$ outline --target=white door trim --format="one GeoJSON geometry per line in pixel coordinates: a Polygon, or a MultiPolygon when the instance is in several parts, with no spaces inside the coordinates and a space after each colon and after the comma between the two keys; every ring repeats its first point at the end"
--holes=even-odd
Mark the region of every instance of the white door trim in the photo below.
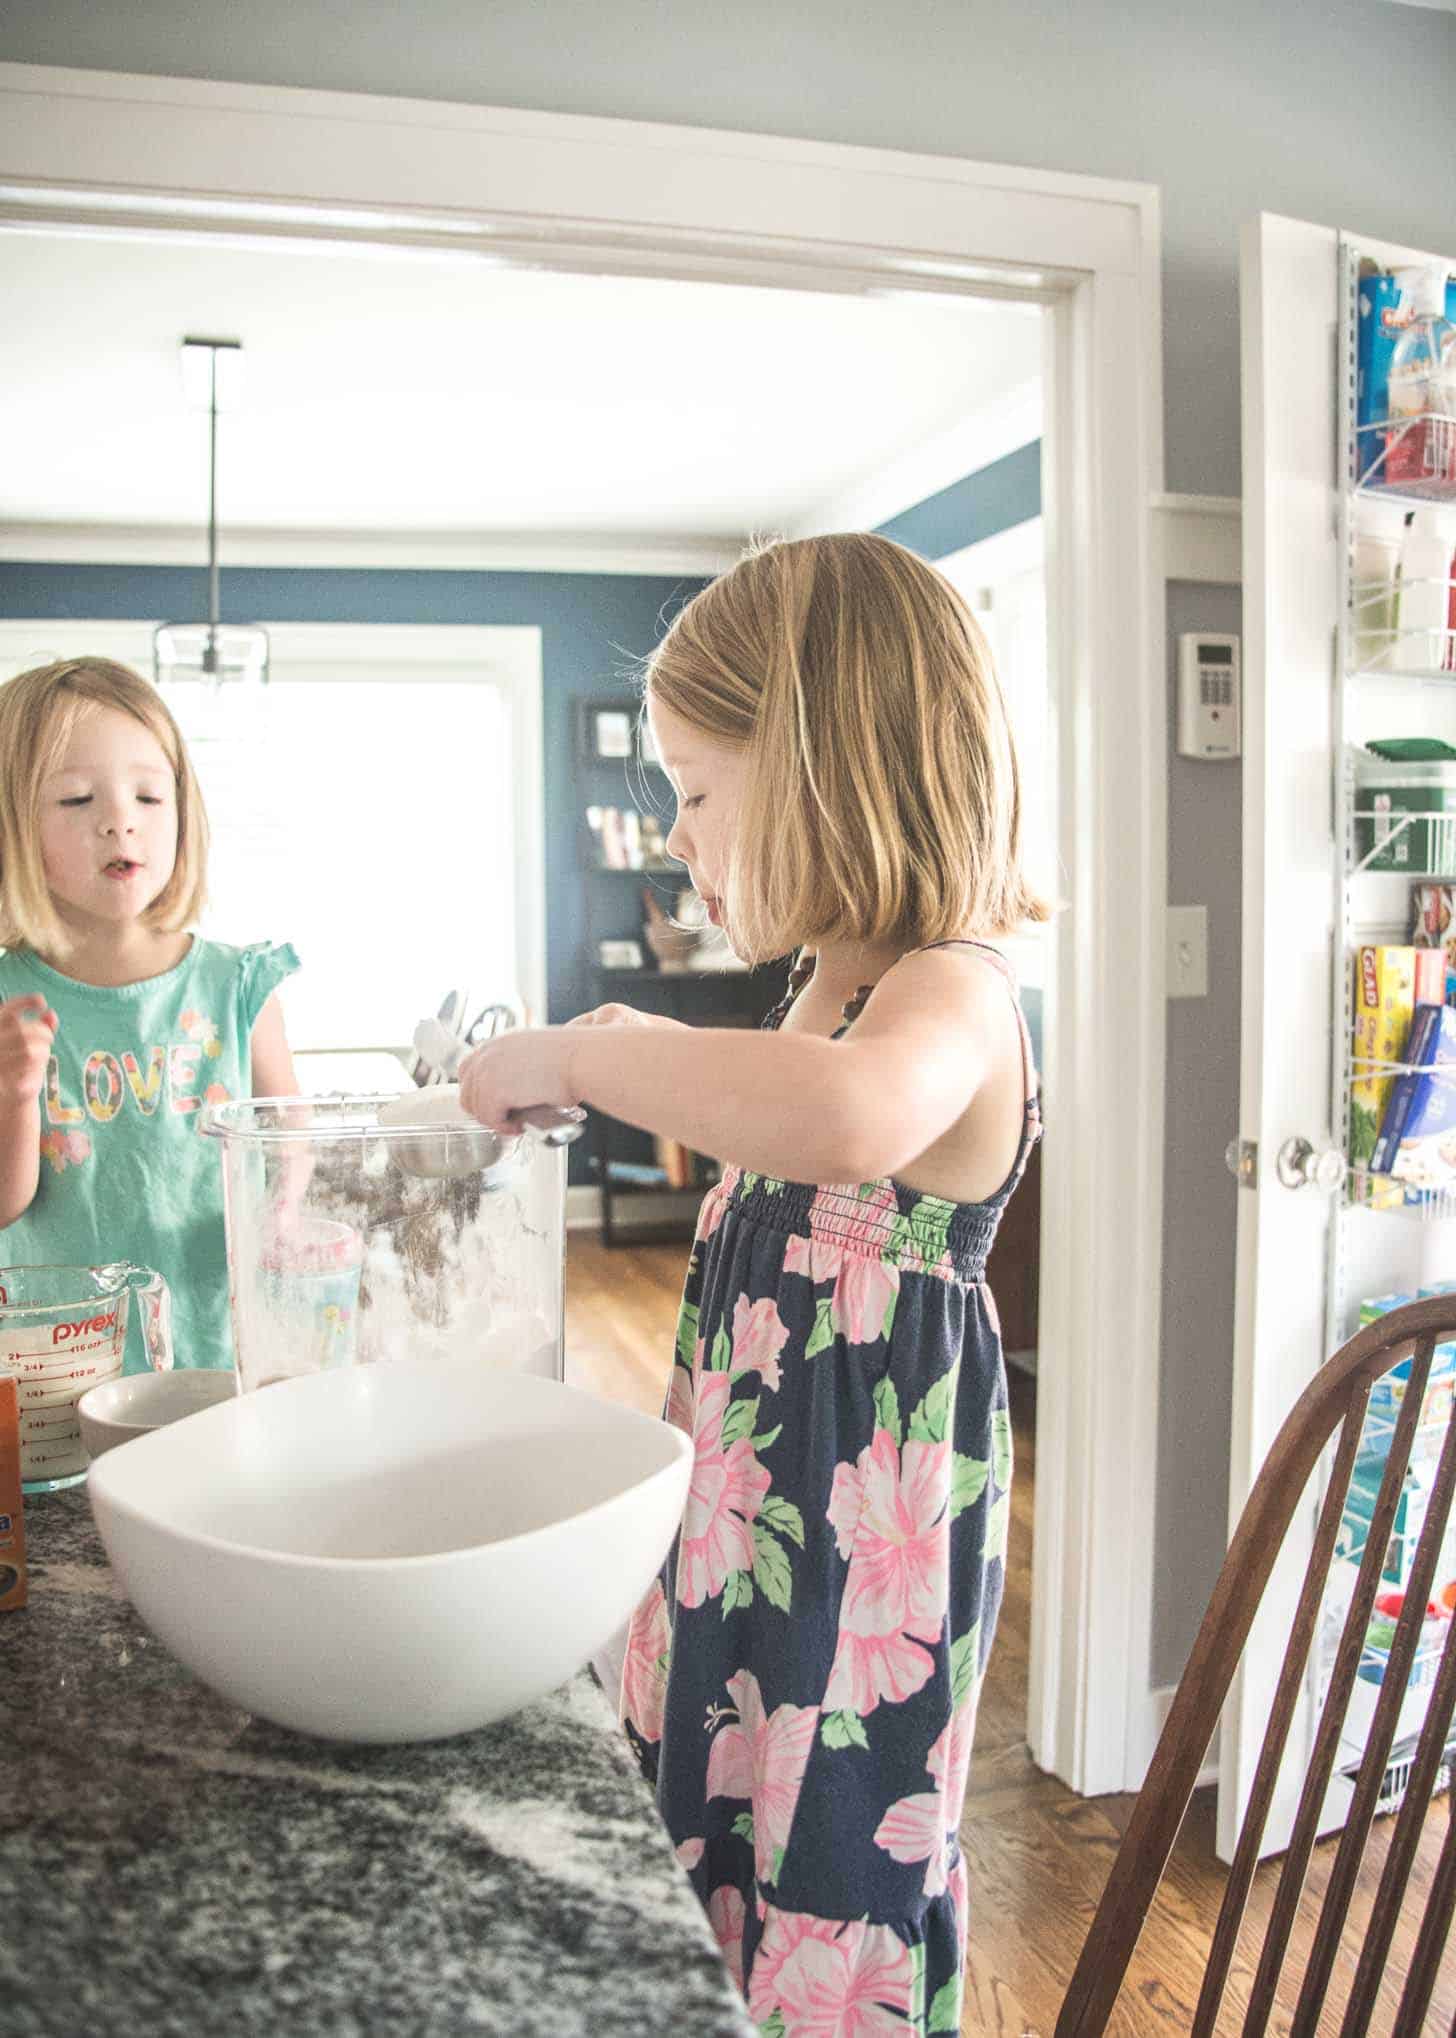
{"type": "Polygon", "coordinates": [[[1159,196],[1151,186],[944,158],[697,129],[334,93],[0,64],[0,225],[36,224],[384,241],[570,269],[701,277],[820,290],[962,289],[1050,303],[1047,496],[1052,679],[1061,731],[1066,909],[1058,930],[1049,1000],[1038,1505],[1029,1740],[1036,1759],[1087,1793],[1127,1787],[1148,1679],[1161,1276],[1166,762],[1161,563],[1152,499],[1162,488],[1159,196]]]}

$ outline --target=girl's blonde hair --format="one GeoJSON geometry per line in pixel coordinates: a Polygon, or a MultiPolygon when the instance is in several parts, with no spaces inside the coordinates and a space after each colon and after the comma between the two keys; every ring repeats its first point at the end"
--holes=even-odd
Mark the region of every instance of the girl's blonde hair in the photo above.
{"type": "Polygon", "coordinates": [[[77,718],[93,705],[120,710],[147,728],[165,752],[175,777],[178,826],[176,862],[168,884],[141,916],[144,923],[163,931],[180,931],[197,918],[205,898],[208,827],[201,792],[176,721],[155,687],[126,665],[84,656],[32,668],[0,686],[0,946],[64,955],[72,944],[52,904],[41,857],[39,821],[41,786],[62,755],[77,718]]]}
{"type": "Polygon", "coordinates": [[[898,941],[917,946],[971,932],[999,936],[1050,914],[1020,870],[1020,779],[1005,704],[986,638],[945,576],[904,548],[871,534],[841,534],[766,545],[703,590],[679,614],[647,665],[646,692],[702,735],[748,751],[748,769],[723,900],[735,947],[750,962],[828,940],[898,941]]]}

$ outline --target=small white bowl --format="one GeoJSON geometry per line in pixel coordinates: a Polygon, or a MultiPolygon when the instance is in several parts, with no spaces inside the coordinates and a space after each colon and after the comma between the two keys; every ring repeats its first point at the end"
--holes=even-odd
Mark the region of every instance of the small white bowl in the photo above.
{"type": "Polygon", "coordinates": [[[76,1403],[83,1445],[93,1460],[118,1444],[141,1438],[154,1430],[238,1396],[237,1374],[231,1369],[186,1368],[163,1372],[150,1372],[116,1378],[87,1390],[76,1403]]]}
{"type": "Polygon", "coordinates": [[[666,1555],[686,1498],[694,1448],[677,1428],[561,1384],[478,1362],[412,1358],[318,1373],[253,1391],[96,1461],[87,1476],[91,1506],[117,1580],[151,1630],[202,1680],[235,1705],[296,1730],[337,1740],[380,1743],[440,1739],[485,1725],[544,1695],[578,1671],[623,1624],[666,1555]]]}

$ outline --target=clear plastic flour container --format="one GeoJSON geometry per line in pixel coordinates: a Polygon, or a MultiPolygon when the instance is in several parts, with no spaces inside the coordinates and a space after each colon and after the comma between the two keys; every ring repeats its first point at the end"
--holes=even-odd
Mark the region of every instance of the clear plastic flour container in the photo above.
{"type": "Polygon", "coordinates": [[[504,1142],[485,1132],[445,1135],[398,1121],[400,1098],[329,1096],[231,1102],[212,1108],[203,1127],[222,1147],[230,1296],[239,1376],[244,1390],[323,1369],[434,1355],[561,1378],[566,1154],[530,1132],[504,1142]]]}

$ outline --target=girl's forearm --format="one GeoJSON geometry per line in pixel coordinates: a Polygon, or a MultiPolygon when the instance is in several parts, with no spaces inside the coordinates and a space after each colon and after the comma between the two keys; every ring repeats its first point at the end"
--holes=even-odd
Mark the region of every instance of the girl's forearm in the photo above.
{"type": "Polygon", "coordinates": [[[901,1163],[886,1116],[867,1101],[874,1094],[849,1043],[835,1043],[815,1036],[692,1027],[665,1029],[613,1026],[567,1030],[571,1033],[570,1078],[572,1093],[586,1103],[647,1131],[671,1137],[696,1150],[769,1175],[810,1182],[867,1180],[901,1163]]]}
{"type": "Polygon", "coordinates": [[[29,1207],[35,1196],[39,1175],[40,1108],[38,1098],[0,1106],[0,1230],[14,1223],[29,1207]]]}

